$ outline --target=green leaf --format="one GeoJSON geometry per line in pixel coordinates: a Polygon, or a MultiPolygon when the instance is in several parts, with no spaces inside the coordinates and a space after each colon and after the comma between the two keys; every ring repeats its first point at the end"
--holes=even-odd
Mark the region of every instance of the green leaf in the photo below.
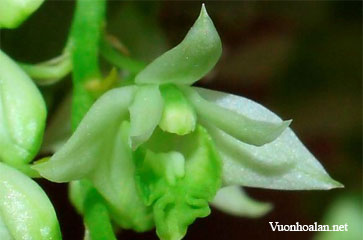
{"type": "Polygon", "coordinates": [[[23,0],[19,1],[15,0],[1,0],[0,3],[0,28],[15,28],[17,27],[25,20],[36,10],[37,10],[44,0],[23,0]]]}
{"type": "Polygon", "coordinates": [[[256,218],[260,217],[264,215],[272,209],[272,205],[268,203],[259,202],[249,197],[246,193],[241,187],[237,186],[228,186],[220,189],[215,197],[212,202],[212,206],[213,206],[222,211],[229,214],[239,217],[245,217],[256,218]]]}
{"type": "Polygon", "coordinates": [[[86,115],[75,132],[66,144],[57,152],[52,157],[48,162],[37,164],[33,166],[42,176],[52,181],[59,182],[67,182],[75,180],[85,179],[89,179],[108,204],[113,218],[118,224],[124,228],[131,228],[138,231],[144,231],[150,229],[153,225],[150,212],[143,204],[136,191],[134,179],[134,164],[131,156],[132,152],[128,142],[130,137],[129,133],[128,112],[128,108],[132,101],[136,91],[136,87],[131,86],[112,90],[103,95],[92,107],[86,115]]]}
{"type": "Polygon", "coordinates": [[[61,234],[55,211],[51,203],[46,195],[40,187],[30,178],[18,171],[0,162],[0,215],[3,222],[14,239],[35,239],[44,240],[55,239],[53,240],[61,239],[61,234]]]}
{"type": "Polygon", "coordinates": [[[32,81],[17,64],[1,51],[0,52],[0,140],[0,160],[14,166],[23,165],[30,162],[39,150],[42,139],[46,117],[46,107],[43,99],[38,89],[32,81]]]}
{"type": "MultiPolygon", "coordinates": [[[[295,190],[324,189],[329,189],[343,186],[340,183],[330,178],[322,166],[317,160],[306,148],[289,127],[274,141],[259,147],[244,143],[219,129],[204,121],[204,124],[214,140],[216,144],[223,161],[223,177],[225,185],[237,185],[272,189],[295,190]]],[[[279,117],[261,105],[248,99],[230,94],[198,88],[196,88],[199,94],[204,98],[222,107],[243,115],[255,120],[276,123],[282,122],[279,117]]]]}
{"type": "Polygon", "coordinates": [[[197,217],[206,217],[210,212],[208,201],[211,201],[219,188],[221,183],[221,162],[210,137],[204,128],[199,125],[193,133],[183,136],[167,133],[157,129],[149,141],[138,150],[135,158],[136,166],[136,180],[138,188],[144,200],[147,205],[152,205],[157,234],[163,240],[180,240],[186,234],[187,228],[197,217]]]}
{"type": "Polygon", "coordinates": [[[159,86],[155,85],[147,85],[145,86],[140,86],[137,91],[134,100],[132,104],[129,108],[130,114],[131,131],[130,133],[131,137],[132,148],[135,149],[149,138],[157,125],[159,124],[162,115],[163,109],[163,100],[159,90],[159,86]]]}
{"type": "Polygon", "coordinates": [[[291,121],[276,122],[262,121],[252,119],[248,116],[235,111],[230,110],[208,101],[201,97],[195,89],[186,86],[182,88],[188,98],[194,106],[200,118],[205,120],[221,129],[227,133],[240,140],[249,144],[260,146],[273,141],[288,127],[291,121]]]}
{"type": "Polygon", "coordinates": [[[197,20],[181,43],[172,49],[168,51],[156,59],[137,75],[135,79],[135,83],[159,83],[192,84],[200,79],[208,73],[214,66],[217,62],[221,54],[222,50],[221,41],[212,21],[208,15],[203,4],[199,17],[197,20]]]}

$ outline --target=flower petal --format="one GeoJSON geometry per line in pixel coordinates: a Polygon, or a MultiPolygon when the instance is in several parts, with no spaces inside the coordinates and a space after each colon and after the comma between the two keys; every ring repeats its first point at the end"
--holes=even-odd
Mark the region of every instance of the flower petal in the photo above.
{"type": "Polygon", "coordinates": [[[181,87],[189,99],[195,107],[199,117],[209,122],[236,138],[247,143],[259,146],[273,141],[287,128],[291,121],[273,121],[275,122],[255,120],[246,115],[236,111],[232,111],[229,109],[207,100],[200,96],[194,88],[188,87],[181,87]]]}
{"type": "Polygon", "coordinates": [[[51,203],[46,195],[40,187],[30,178],[18,171],[0,162],[0,214],[4,223],[8,230],[15,239],[37,239],[42,240],[55,239],[53,240],[61,239],[61,234],[55,211],[51,203]]]}
{"type": "Polygon", "coordinates": [[[163,109],[163,100],[160,93],[158,85],[148,85],[144,86],[140,86],[137,91],[133,102],[131,106],[129,107],[130,115],[131,130],[130,135],[132,148],[135,149],[149,138],[153,132],[155,128],[159,123],[162,115],[163,109]]]}
{"type": "MultiPolygon", "coordinates": [[[[242,142],[205,121],[205,126],[213,138],[224,163],[223,168],[224,170],[223,177],[225,185],[237,185],[272,189],[295,190],[322,189],[329,189],[343,186],[340,183],[332,179],[326,172],[319,162],[305,147],[290,128],[286,129],[276,140],[263,146],[257,147],[242,142]]],[[[220,92],[197,88],[197,91],[206,99],[220,106],[244,115],[252,119],[259,121],[274,122],[282,122],[279,117],[261,105],[245,98],[220,92]]]]}
{"type": "Polygon", "coordinates": [[[221,188],[218,192],[211,204],[218,209],[224,212],[235,216],[242,217],[258,218],[264,215],[272,209],[272,205],[269,203],[260,202],[252,199],[246,193],[240,186],[226,186],[228,187],[221,188]]]}
{"type": "MultiPolygon", "coordinates": [[[[108,203],[113,218],[118,224],[124,228],[131,228],[138,231],[144,231],[150,229],[153,225],[150,211],[145,206],[136,191],[134,179],[134,164],[131,155],[132,151],[128,143],[130,125],[126,122],[128,119],[128,108],[133,98],[136,91],[136,87],[123,87],[125,88],[115,89],[110,91],[104,95],[94,104],[69,140],[59,151],[54,154],[48,162],[40,163],[33,166],[43,176],[51,181],[60,182],[66,182],[83,179],[89,179],[98,191],[108,203]]],[[[78,208],[82,205],[78,203],[78,208]]]]}
{"type": "Polygon", "coordinates": [[[79,126],[71,137],[61,149],[53,155],[49,161],[34,165],[33,168],[37,170],[43,177],[55,182],[66,182],[74,180],[78,180],[86,176],[96,168],[98,163],[103,161],[105,155],[107,156],[113,147],[117,133],[122,122],[128,118],[128,108],[134,96],[136,87],[123,87],[125,88],[114,89],[108,92],[98,99],[85,116],[79,126]]]}
{"type": "Polygon", "coordinates": [[[135,83],[160,83],[191,84],[199,80],[211,70],[217,62],[221,54],[222,50],[221,41],[212,21],[208,15],[203,4],[199,17],[182,42],[156,59],[135,77],[135,83]]]}
{"type": "Polygon", "coordinates": [[[97,169],[89,177],[96,188],[109,204],[113,219],[122,227],[126,229],[132,228],[137,231],[145,231],[150,229],[153,227],[153,223],[151,209],[145,206],[137,191],[134,177],[135,171],[134,161],[132,155],[132,151],[128,143],[130,129],[130,125],[128,122],[124,122],[120,128],[113,144],[113,148],[109,156],[104,156],[102,160],[103,162],[97,166],[97,169]]]}

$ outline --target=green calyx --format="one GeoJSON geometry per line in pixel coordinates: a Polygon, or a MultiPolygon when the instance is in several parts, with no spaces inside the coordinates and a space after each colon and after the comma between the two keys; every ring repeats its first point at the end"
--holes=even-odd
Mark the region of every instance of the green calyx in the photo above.
{"type": "Polygon", "coordinates": [[[197,119],[196,114],[193,107],[190,103],[184,96],[182,92],[174,85],[169,84],[160,86],[161,93],[164,101],[164,107],[162,117],[160,121],[159,125],[161,129],[167,132],[174,133],[180,135],[184,135],[194,131],[196,124],[197,119]]]}

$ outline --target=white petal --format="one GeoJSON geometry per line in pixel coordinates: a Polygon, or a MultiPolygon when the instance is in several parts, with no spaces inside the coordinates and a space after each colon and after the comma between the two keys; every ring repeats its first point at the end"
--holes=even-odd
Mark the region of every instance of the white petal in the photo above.
{"type": "Polygon", "coordinates": [[[242,188],[238,186],[226,186],[228,187],[221,188],[218,192],[211,204],[218,209],[229,214],[234,215],[240,217],[248,217],[255,218],[260,217],[264,215],[272,209],[272,205],[269,203],[265,203],[254,200],[248,196],[242,188]]]}
{"type": "MultiPolygon", "coordinates": [[[[223,168],[224,172],[223,175],[224,183],[228,185],[237,185],[273,189],[296,190],[321,189],[329,189],[343,186],[340,183],[330,178],[320,163],[305,147],[290,128],[286,129],[276,140],[272,142],[259,147],[244,143],[234,138],[221,130],[206,123],[205,125],[215,141],[224,164],[223,168]]],[[[223,107],[247,116],[252,119],[270,122],[282,122],[278,116],[259,104],[248,99],[230,94],[198,88],[198,92],[206,99],[215,103],[223,107]]]]}

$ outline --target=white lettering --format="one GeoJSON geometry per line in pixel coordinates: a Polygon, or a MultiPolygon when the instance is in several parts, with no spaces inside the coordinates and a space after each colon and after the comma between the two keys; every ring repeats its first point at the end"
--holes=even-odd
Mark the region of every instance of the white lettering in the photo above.
{"type": "Polygon", "coordinates": [[[278,223],[280,222],[269,222],[269,223],[271,227],[272,231],[320,231],[348,231],[348,224],[336,225],[332,225],[331,227],[328,225],[321,225],[316,222],[313,223],[315,224],[307,225],[302,225],[301,226],[299,222],[295,222],[297,223],[293,225],[283,225],[278,223]]]}
{"type": "Polygon", "coordinates": [[[277,230],[276,229],[276,227],[277,227],[279,222],[275,222],[275,226],[273,226],[273,222],[269,222],[270,225],[273,231],[277,230]]]}

